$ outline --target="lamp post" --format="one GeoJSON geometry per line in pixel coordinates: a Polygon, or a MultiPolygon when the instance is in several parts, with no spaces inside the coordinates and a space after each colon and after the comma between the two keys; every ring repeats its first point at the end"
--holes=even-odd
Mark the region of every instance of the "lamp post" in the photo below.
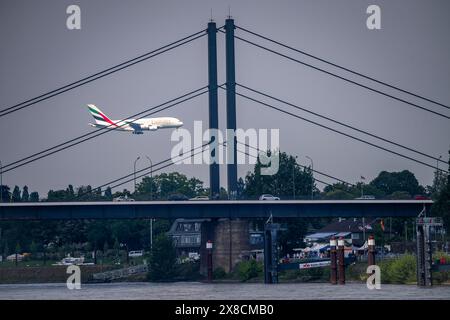
{"type": "Polygon", "coordinates": [[[313,177],[314,171],[313,166],[313,162],[312,158],[308,157],[310,156],[305,156],[306,158],[310,160],[311,164],[311,200],[313,200],[314,181],[314,175],[313,177]]]}
{"type": "Polygon", "coordinates": [[[137,162],[140,158],[140,156],[138,156],[134,162],[134,192],[136,192],[136,164],[137,162]]]}
{"type": "Polygon", "coordinates": [[[149,156],[146,155],[146,157],[149,161],[151,166],[150,167],[150,178],[151,176],[150,185],[150,200],[152,200],[152,187],[153,179],[152,175],[153,167],[152,161],[149,156]]]}
{"type": "Polygon", "coordinates": [[[296,160],[298,157],[299,156],[295,156],[294,161],[294,163],[292,169],[292,177],[293,193],[293,198],[295,201],[295,170],[296,164],[297,166],[296,160]]]}
{"type": "MultiPolygon", "coordinates": [[[[149,156],[146,155],[146,157],[149,161],[151,166],[150,167],[151,169],[150,174],[151,178],[150,183],[150,200],[152,200],[152,186],[153,182],[152,171],[153,166],[152,161],[149,156]]],[[[150,218],[150,249],[152,253],[153,245],[153,218],[150,218]]]]}

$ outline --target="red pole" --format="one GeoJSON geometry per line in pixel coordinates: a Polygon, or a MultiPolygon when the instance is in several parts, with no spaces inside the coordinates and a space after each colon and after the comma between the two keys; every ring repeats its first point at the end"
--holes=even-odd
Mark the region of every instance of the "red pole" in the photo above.
{"type": "Polygon", "coordinates": [[[340,237],[338,241],[338,248],[337,252],[338,258],[338,268],[339,280],[339,284],[344,285],[345,283],[345,268],[344,253],[344,249],[345,245],[343,237],[340,237]]]}
{"type": "Polygon", "coordinates": [[[375,240],[373,235],[370,235],[368,241],[368,266],[375,265],[375,240]]]}
{"type": "Polygon", "coordinates": [[[331,264],[330,283],[333,284],[337,284],[337,257],[336,250],[337,242],[334,236],[332,236],[330,240],[330,254],[331,264]]]}

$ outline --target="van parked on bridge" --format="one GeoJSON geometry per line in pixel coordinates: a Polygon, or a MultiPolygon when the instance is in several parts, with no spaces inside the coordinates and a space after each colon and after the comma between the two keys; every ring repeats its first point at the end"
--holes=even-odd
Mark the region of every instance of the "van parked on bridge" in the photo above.
{"type": "Polygon", "coordinates": [[[270,194],[264,194],[260,196],[259,199],[260,200],[280,200],[280,198],[272,195],[270,194]]]}
{"type": "Polygon", "coordinates": [[[136,250],[134,251],[130,251],[128,254],[128,256],[133,258],[135,257],[139,257],[143,256],[143,250],[136,250]]]}

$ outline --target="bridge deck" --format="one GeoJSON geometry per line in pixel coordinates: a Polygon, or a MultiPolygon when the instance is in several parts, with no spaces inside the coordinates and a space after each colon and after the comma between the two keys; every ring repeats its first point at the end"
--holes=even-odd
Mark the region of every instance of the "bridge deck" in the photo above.
{"type": "Polygon", "coordinates": [[[425,208],[428,212],[432,202],[431,200],[311,200],[286,200],[274,201],[240,200],[238,201],[164,201],[94,202],[49,202],[27,203],[0,203],[0,220],[33,220],[56,219],[129,219],[162,218],[266,218],[270,216],[291,218],[298,217],[415,217],[425,208]]]}

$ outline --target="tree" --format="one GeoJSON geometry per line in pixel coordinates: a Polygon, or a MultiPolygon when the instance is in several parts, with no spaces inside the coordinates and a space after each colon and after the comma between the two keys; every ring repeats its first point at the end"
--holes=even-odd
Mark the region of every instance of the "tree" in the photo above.
{"type": "Polygon", "coordinates": [[[10,189],[9,187],[5,185],[1,185],[0,188],[1,197],[0,197],[3,202],[9,202],[10,200],[10,189]]]}
{"type": "Polygon", "coordinates": [[[175,275],[176,253],[175,248],[172,239],[165,234],[160,234],[155,240],[153,244],[153,249],[152,254],[150,258],[150,264],[149,279],[153,281],[169,280],[175,275]]]}
{"type": "Polygon", "coordinates": [[[87,240],[91,243],[94,248],[94,258],[95,264],[97,261],[97,250],[99,250],[103,244],[107,244],[110,235],[110,231],[107,224],[103,221],[94,221],[89,223],[86,231],[87,235],[87,240]]]}
{"type": "Polygon", "coordinates": [[[327,192],[324,194],[324,198],[330,200],[347,200],[354,199],[354,195],[351,193],[341,189],[336,189],[327,192]]]}
{"type": "Polygon", "coordinates": [[[108,200],[112,200],[113,199],[111,187],[107,187],[107,188],[104,193],[104,197],[108,200]]]}
{"type": "Polygon", "coordinates": [[[420,186],[414,174],[407,170],[404,170],[400,172],[392,172],[382,171],[374,180],[370,182],[370,185],[375,187],[384,193],[384,195],[389,195],[397,191],[402,191],[406,192],[411,196],[418,194],[423,194],[426,190],[421,186],[420,186]]]}
{"type": "Polygon", "coordinates": [[[30,195],[29,201],[32,202],[39,202],[39,196],[38,192],[32,192],[30,195]]]}
{"type": "Polygon", "coordinates": [[[21,244],[17,243],[15,249],[15,264],[17,267],[18,263],[18,254],[20,253],[21,249],[20,245],[21,244]]]}
{"type": "Polygon", "coordinates": [[[103,247],[103,251],[105,256],[106,256],[109,250],[109,246],[107,241],[105,241],[103,247]]]}
{"type": "Polygon", "coordinates": [[[248,173],[245,178],[245,188],[244,193],[246,197],[252,198],[256,198],[265,193],[268,193],[287,198],[292,198],[295,192],[296,198],[307,197],[309,198],[311,193],[311,187],[313,187],[316,192],[315,186],[313,185],[312,172],[310,168],[302,168],[296,164],[295,158],[283,152],[280,152],[279,159],[279,169],[277,173],[273,175],[261,175],[261,163],[258,158],[253,171],[248,173]]]}
{"type": "Polygon", "coordinates": [[[28,187],[26,186],[23,187],[22,196],[22,201],[24,202],[28,202],[29,200],[29,194],[28,187]]]}
{"type": "Polygon", "coordinates": [[[8,244],[8,242],[5,242],[5,245],[3,250],[3,254],[6,260],[6,257],[10,254],[8,244]]]}
{"type": "Polygon", "coordinates": [[[113,248],[116,256],[116,258],[120,263],[120,244],[117,238],[116,238],[114,242],[113,248]]]}
{"type": "Polygon", "coordinates": [[[66,190],[66,199],[69,201],[71,201],[75,198],[75,194],[74,190],[73,185],[70,184],[66,190]]]}
{"type": "Polygon", "coordinates": [[[242,199],[242,198],[244,194],[245,188],[245,183],[241,176],[238,180],[237,183],[237,199],[242,199]]]}
{"type": "Polygon", "coordinates": [[[449,162],[448,164],[449,172],[447,175],[447,180],[445,185],[436,197],[435,201],[432,207],[432,214],[439,216],[443,218],[444,225],[447,231],[447,235],[450,231],[450,149],[449,151],[449,162]]]}
{"type": "Polygon", "coordinates": [[[21,200],[21,195],[20,188],[17,186],[15,186],[15,187],[12,194],[12,202],[20,202],[21,200]]]}
{"type": "Polygon", "coordinates": [[[196,178],[189,178],[185,175],[177,172],[172,172],[170,173],[164,173],[154,176],[151,178],[147,176],[143,178],[141,182],[137,186],[136,191],[134,196],[140,200],[150,200],[150,195],[153,200],[157,199],[164,200],[168,199],[171,194],[181,194],[191,198],[196,196],[205,194],[205,190],[202,181],[196,178]]]}
{"type": "Polygon", "coordinates": [[[292,249],[301,247],[304,245],[303,242],[304,235],[306,234],[308,228],[308,224],[305,219],[300,219],[296,218],[296,219],[281,220],[281,222],[284,222],[288,229],[282,232],[281,232],[279,237],[279,241],[281,248],[281,254],[285,255],[288,253],[292,252],[292,249]]]}
{"type": "Polygon", "coordinates": [[[38,247],[34,241],[35,240],[33,240],[30,245],[30,251],[32,255],[33,258],[36,258],[37,250],[38,252],[38,247]]]}
{"type": "Polygon", "coordinates": [[[404,191],[396,191],[391,194],[387,196],[387,199],[392,200],[406,200],[411,198],[411,196],[408,192],[404,191]]]}

